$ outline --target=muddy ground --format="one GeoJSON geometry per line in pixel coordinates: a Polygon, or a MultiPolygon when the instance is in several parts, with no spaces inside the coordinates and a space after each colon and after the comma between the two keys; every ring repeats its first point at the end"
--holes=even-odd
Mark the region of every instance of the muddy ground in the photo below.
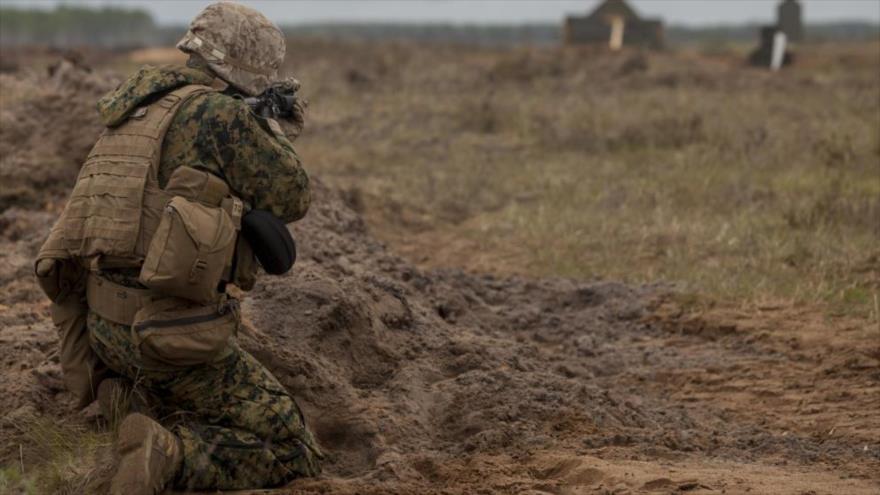
{"type": "MultiPolygon", "coordinates": [[[[350,196],[315,180],[316,197],[307,219],[291,227],[301,250],[296,268],[285,277],[264,277],[246,300],[244,310],[250,330],[240,337],[243,345],[265,363],[296,396],[331,458],[321,479],[298,482],[280,493],[712,493],[875,494],[880,490],[880,329],[859,320],[817,318],[813,313],[769,306],[757,315],[726,306],[698,312],[681,304],[669,286],[629,286],[602,280],[532,279],[416,267],[373,238],[350,196]]],[[[3,464],[15,462],[19,453],[16,419],[39,416],[59,421],[83,421],[61,384],[48,306],[31,277],[31,261],[62,204],[62,194],[100,128],[87,106],[119,79],[116,74],[61,71],[53,76],[25,72],[0,75],[2,93],[32,95],[0,106],[0,176],[3,188],[0,221],[0,409],[0,444],[3,464]]]]}

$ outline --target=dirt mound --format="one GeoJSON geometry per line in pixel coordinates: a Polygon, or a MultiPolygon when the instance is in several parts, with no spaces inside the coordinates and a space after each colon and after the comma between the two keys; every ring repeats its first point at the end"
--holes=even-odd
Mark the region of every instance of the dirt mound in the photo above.
{"type": "MultiPolygon", "coordinates": [[[[786,346],[767,336],[755,338],[737,327],[658,316],[657,296],[666,291],[656,287],[631,287],[615,283],[502,278],[451,271],[421,271],[384,250],[367,234],[359,217],[342,202],[342,195],[319,186],[317,207],[295,229],[302,246],[302,262],[293,276],[267,279],[250,297],[246,309],[257,331],[244,342],[299,397],[319,436],[335,457],[328,469],[331,480],[306,484],[315,489],[413,493],[446,486],[465,492],[480,489],[492,492],[561,491],[614,486],[647,491],[731,487],[713,477],[676,481],[666,478],[647,478],[637,483],[618,472],[595,468],[587,456],[680,462],[697,456],[746,465],[766,457],[806,464],[829,462],[857,477],[868,474],[847,459],[875,467],[880,459],[870,433],[852,430],[836,437],[815,436],[766,413],[745,414],[749,405],[735,399],[720,408],[706,406],[706,384],[717,384],[720,396],[726,387],[776,398],[786,386],[811,380],[805,369],[784,376],[785,359],[776,359],[786,346]],[[750,372],[745,369],[764,369],[770,377],[750,372]],[[515,465],[524,472],[509,473],[515,465]]],[[[849,388],[867,393],[876,386],[877,357],[865,352],[859,362],[871,372],[849,382],[849,388]]],[[[840,350],[828,352],[823,361],[845,363],[840,350]]]]}
{"type": "Polygon", "coordinates": [[[64,389],[58,364],[56,331],[48,317],[48,305],[32,277],[32,261],[56,215],[50,212],[21,210],[13,207],[0,214],[0,370],[0,386],[4,399],[0,411],[0,457],[5,461],[17,445],[10,440],[18,434],[15,426],[19,421],[41,415],[68,416],[72,414],[70,396],[64,389]]]}
{"type": "MultiPolygon", "coordinates": [[[[809,490],[871,494],[877,487],[880,458],[877,389],[880,382],[880,353],[873,352],[870,329],[851,329],[832,346],[824,339],[776,334],[765,325],[739,319],[723,324],[690,316],[663,298],[663,287],[634,287],[611,282],[499,277],[452,270],[424,271],[391,253],[371,236],[361,216],[345,201],[351,198],[315,180],[314,206],[305,220],[292,226],[301,257],[291,275],[264,278],[243,303],[248,329],[239,340],[272,370],[299,401],[330,457],[324,478],[295,483],[296,493],[549,493],[712,492],[803,493],[809,490]]],[[[31,260],[58,211],[57,195],[50,209],[5,208],[0,217],[0,383],[5,397],[0,409],[0,460],[18,459],[16,418],[35,416],[73,420],[72,400],[61,386],[53,330],[45,303],[30,275],[31,260]]],[[[63,190],[75,171],[76,159],[100,129],[91,111],[75,117],[67,101],[91,102],[104,86],[81,85],[74,96],[62,85],[2,108],[4,122],[27,121],[36,134],[47,131],[46,121],[62,122],[51,144],[19,131],[3,131],[3,180],[19,181],[20,192],[6,197],[25,207],[39,205],[27,195],[63,190]]],[[[24,88],[34,81],[0,74],[2,88],[24,88]]]]}
{"type": "Polygon", "coordinates": [[[94,103],[104,93],[112,89],[119,81],[118,77],[102,72],[95,72],[64,58],[50,65],[51,75],[35,69],[13,74],[0,74],[0,86],[3,90],[0,100],[0,182],[4,183],[0,195],[0,212],[14,205],[21,208],[44,208],[58,195],[65,195],[71,186],[82,163],[101,129],[94,103]]]}
{"type": "Polygon", "coordinates": [[[551,445],[554,432],[608,427],[639,427],[653,414],[632,409],[626,402],[582,381],[600,371],[566,359],[553,364],[553,354],[535,343],[581,338],[581,346],[590,347],[589,340],[617,334],[641,315],[644,291],[613,284],[576,284],[568,281],[534,282],[470,276],[459,272],[423,273],[388,253],[365,233],[361,221],[334,192],[318,186],[318,205],[296,229],[303,250],[296,274],[266,280],[250,297],[245,310],[252,320],[255,336],[244,340],[246,347],[272,368],[286,386],[298,396],[323,442],[337,457],[329,472],[339,476],[361,475],[372,481],[414,482],[424,479],[412,462],[412,456],[434,460],[477,452],[520,452],[551,445]],[[541,336],[514,338],[514,329],[524,330],[540,326],[541,336]]]}

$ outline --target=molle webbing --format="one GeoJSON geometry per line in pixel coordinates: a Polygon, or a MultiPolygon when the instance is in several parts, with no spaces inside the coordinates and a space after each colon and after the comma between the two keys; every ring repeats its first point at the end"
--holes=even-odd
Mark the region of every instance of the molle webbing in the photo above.
{"type": "Polygon", "coordinates": [[[89,258],[99,255],[121,260],[131,260],[131,266],[137,266],[143,258],[153,232],[157,228],[161,213],[170,196],[158,186],[158,170],[163,140],[169,126],[181,104],[194,96],[214,90],[208,86],[188,85],[172,91],[148,106],[135,109],[127,120],[117,127],[106,129],[91,151],[79,175],[63,218],[65,247],[73,257],[89,258]]]}

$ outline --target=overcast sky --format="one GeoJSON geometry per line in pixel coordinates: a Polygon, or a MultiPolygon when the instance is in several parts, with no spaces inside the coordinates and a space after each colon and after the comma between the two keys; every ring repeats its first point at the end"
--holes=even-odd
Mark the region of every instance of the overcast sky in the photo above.
{"type": "MultiPolygon", "coordinates": [[[[555,22],[570,14],[582,14],[596,6],[600,0],[254,0],[242,0],[281,24],[338,21],[372,22],[387,21],[410,22],[501,23],[555,22]]],[[[631,4],[644,15],[663,18],[667,22],[677,24],[712,24],[754,21],[766,22],[773,19],[777,0],[631,0],[631,4]]],[[[49,8],[60,3],[73,4],[129,6],[147,9],[161,23],[186,23],[211,0],[0,0],[0,5],[29,6],[49,8]]],[[[834,20],[863,20],[880,23],[880,0],[805,0],[804,7],[807,23],[834,20]]]]}

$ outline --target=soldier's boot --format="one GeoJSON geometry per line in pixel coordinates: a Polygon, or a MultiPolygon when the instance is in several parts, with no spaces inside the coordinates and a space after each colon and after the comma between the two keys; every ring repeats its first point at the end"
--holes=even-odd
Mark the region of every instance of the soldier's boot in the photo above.
{"type": "Polygon", "coordinates": [[[142,392],[136,389],[128,379],[122,378],[107,378],[100,382],[97,389],[97,399],[101,413],[104,419],[114,424],[132,413],[141,413],[147,415],[152,415],[150,409],[149,402],[142,392]]]}
{"type": "Polygon", "coordinates": [[[133,413],[125,418],[119,428],[117,448],[120,459],[116,472],[111,480],[110,495],[155,495],[161,492],[175,476],[182,466],[183,452],[179,439],[172,433],[153,420],[143,414],[133,413]]]}

